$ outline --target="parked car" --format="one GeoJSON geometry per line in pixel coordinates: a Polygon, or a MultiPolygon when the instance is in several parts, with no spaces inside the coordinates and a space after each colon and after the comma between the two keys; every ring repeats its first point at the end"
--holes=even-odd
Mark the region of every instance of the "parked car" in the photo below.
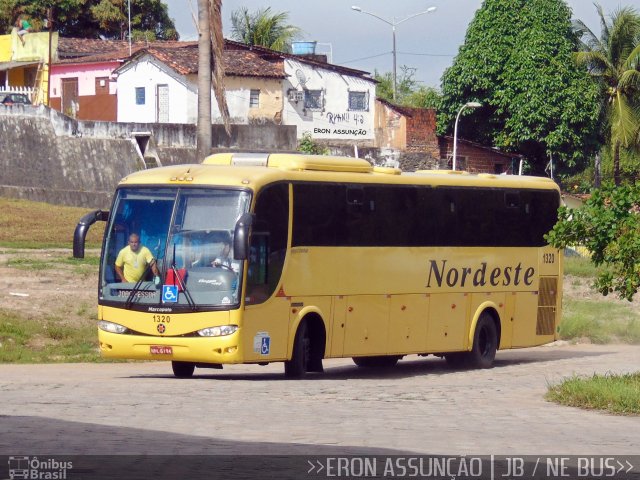
{"type": "Polygon", "coordinates": [[[31,105],[32,103],[28,96],[26,94],[10,92],[0,92],[0,101],[3,105],[24,104],[31,105]]]}

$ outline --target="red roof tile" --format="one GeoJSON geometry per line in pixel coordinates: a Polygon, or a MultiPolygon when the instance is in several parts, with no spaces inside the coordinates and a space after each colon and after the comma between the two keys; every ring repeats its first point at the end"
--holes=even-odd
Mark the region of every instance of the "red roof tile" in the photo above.
{"type": "MultiPolygon", "coordinates": [[[[224,59],[226,76],[241,76],[285,78],[284,67],[284,59],[291,59],[344,74],[360,77],[375,81],[368,76],[368,72],[326,63],[296,55],[280,52],[257,46],[251,46],[225,39],[224,59]]],[[[73,63],[126,62],[129,58],[129,45],[127,41],[71,38],[60,38],[58,49],[58,63],[65,64],[73,63]]],[[[155,57],[179,73],[184,75],[197,73],[198,64],[197,55],[197,42],[165,41],[155,41],[153,42],[133,42],[132,47],[132,57],[145,52],[155,57]]]]}
{"type": "MultiPolygon", "coordinates": [[[[129,42],[120,40],[111,40],[72,38],[60,37],[58,45],[58,56],[60,60],[68,58],[74,58],[107,54],[113,52],[128,52],[129,48],[129,42]]],[[[158,45],[176,47],[197,45],[197,42],[165,41],[143,42],[132,42],[132,50],[137,51],[143,48],[158,45]]]]}
{"type": "MultiPolygon", "coordinates": [[[[257,52],[234,50],[226,50],[224,54],[225,72],[226,76],[240,76],[285,78],[284,67],[282,60],[275,58],[266,59],[257,52]]],[[[196,74],[198,70],[198,47],[168,48],[155,46],[150,48],[142,49],[133,57],[139,57],[147,53],[156,58],[177,72],[183,75],[196,74]]]]}

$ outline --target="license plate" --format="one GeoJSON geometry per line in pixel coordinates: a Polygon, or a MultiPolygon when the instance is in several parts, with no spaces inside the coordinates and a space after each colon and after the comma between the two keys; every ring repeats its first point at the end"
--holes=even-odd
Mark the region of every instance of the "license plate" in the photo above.
{"type": "Polygon", "coordinates": [[[172,347],[170,346],[156,346],[152,345],[151,347],[150,345],[150,352],[151,354],[164,355],[172,355],[172,347]]]}

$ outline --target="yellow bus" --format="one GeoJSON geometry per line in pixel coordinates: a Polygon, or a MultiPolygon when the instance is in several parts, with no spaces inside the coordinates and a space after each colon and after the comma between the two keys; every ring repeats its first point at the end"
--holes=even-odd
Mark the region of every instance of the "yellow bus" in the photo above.
{"type": "Polygon", "coordinates": [[[323,359],[350,357],[361,367],[392,366],[405,355],[438,355],[451,364],[491,368],[497,350],[546,344],[555,340],[561,307],[562,254],[545,243],[544,236],[555,224],[561,196],[557,185],[548,178],[478,174],[455,171],[420,171],[403,174],[399,169],[374,167],[362,159],[294,154],[250,154],[228,153],[209,156],[201,164],[163,167],[130,174],[119,183],[110,212],[95,211],[82,218],[74,235],[74,256],[83,256],[86,231],[94,221],[107,220],[102,250],[98,296],[99,348],[104,357],[171,361],[175,377],[192,377],[195,368],[222,368],[223,364],[284,362],[286,377],[301,378],[308,372],[323,372],[323,359]],[[121,251],[132,238],[149,251],[154,261],[140,259],[138,278],[120,278],[116,266],[121,251]]]}

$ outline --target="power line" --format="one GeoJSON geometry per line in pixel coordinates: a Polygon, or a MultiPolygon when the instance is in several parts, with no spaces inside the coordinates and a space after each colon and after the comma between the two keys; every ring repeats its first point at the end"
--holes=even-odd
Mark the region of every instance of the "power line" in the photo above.
{"type": "Polygon", "coordinates": [[[371,56],[360,58],[342,62],[339,62],[340,65],[348,64],[349,63],[353,63],[361,61],[379,57],[391,54],[392,52],[388,51],[390,52],[387,52],[371,56]]]}
{"type": "MultiPolygon", "coordinates": [[[[402,52],[397,52],[398,54],[407,55],[419,56],[436,57],[447,57],[452,58],[456,55],[448,54],[440,54],[424,53],[402,52]]],[[[392,54],[392,52],[385,52],[380,54],[359,58],[341,62],[338,63],[341,65],[358,62],[362,61],[387,55],[392,54]]]]}
{"type": "Polygon", "coordinates": [[[447,54],[440,54],[422,53],[402,52],[398,52],[398,54],[409,55],[419,56],[438,57],[455,57],[455,55],[447,54]]]}

